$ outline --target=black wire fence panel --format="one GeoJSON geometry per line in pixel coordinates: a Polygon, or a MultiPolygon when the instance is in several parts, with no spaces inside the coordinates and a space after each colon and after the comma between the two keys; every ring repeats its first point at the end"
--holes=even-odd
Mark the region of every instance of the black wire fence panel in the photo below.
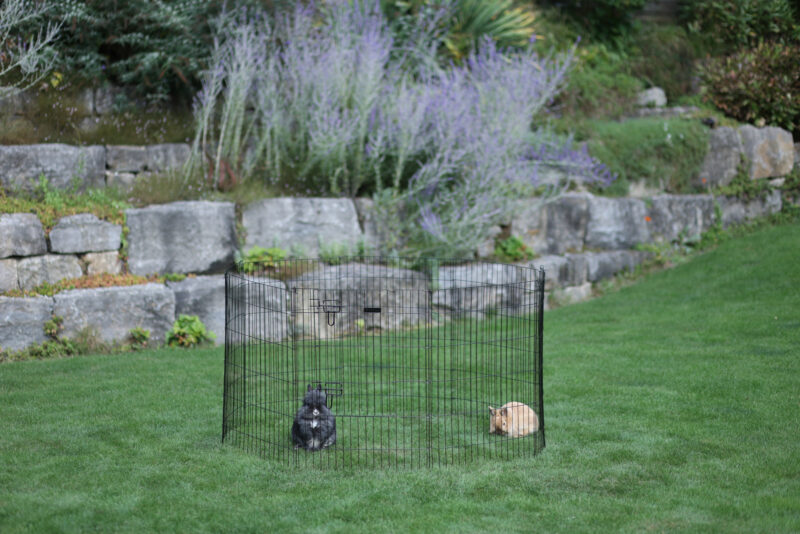
{"type": "Polygon", "coordinates": [[[240,263],[226,274],[226,311],[223,440],[259,455],[295,464],[337,467],[367,466],[388,467],[418,467],[465,463],[478,459],[501,459],[536,455],[545,445],[542,369],[544,271],[516,265],[424,259],[341,258],[332,265],[316,260],[289,260],[258,264],[240,263]],[[336,443],[312,452],[292,441],[291,430],[308,388],[323,390],[336,425],[336,443]],[[490,432],[490,406],[498,413],[511,402],[506,413],[517,417],[505,431],[490,432]],[[531,421],[519,421],[523,409],[532,422],[523,433],[514,427],[531,421]]]}

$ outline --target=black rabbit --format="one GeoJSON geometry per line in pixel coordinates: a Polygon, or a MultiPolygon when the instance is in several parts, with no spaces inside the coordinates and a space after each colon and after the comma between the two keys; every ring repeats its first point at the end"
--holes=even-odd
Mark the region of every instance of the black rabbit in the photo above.
{"type": "Polygon", "coordinates": [[[309,385],[301,406],[296,415],[291,430],[292,441],[296,448],[303,448],[309,451],[318,451],[333,445],[336,440],[336,431],[335,416],[326,405],[327,396],[320,384],[316,390],[309,385]]]}

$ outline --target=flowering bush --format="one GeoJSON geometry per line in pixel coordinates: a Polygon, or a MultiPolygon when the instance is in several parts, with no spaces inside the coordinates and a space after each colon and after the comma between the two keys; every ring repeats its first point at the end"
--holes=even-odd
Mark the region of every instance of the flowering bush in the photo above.
{"type": "Polygon", "coordinates": [[[510,199],[536,192],[539,199],[551,198],[577,180],[610,180],[611,176],[582,150],[573,149],[571,141],[530,128],[561,86],[572,56],[541,58],[528,49],[514,54],[500,52],[492,40],[486,40],[459,65],[441,69],[424,39],[407,54],[398,54],[378,4],[345,2],[329,7],[319,25],[319,13],[301,6],[274,28],[264,19],[242,18],[225,23],[227,39],[216,41],[213,63],[196,104],[197,134],[187,172],[202,170],[218,185],[265,175],[272,185],[312,194],[374,194],[390,249],[396,252],[467,256],[491,227],[508,215],[510,199]]]}

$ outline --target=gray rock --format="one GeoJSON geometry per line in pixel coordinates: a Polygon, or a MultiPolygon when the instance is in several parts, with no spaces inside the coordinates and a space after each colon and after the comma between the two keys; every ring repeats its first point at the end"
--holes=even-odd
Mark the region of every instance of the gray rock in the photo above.
{"type": "Polygon", "coordinates": [[[652,107],[661,108],[667,105],[667,101],[666,94],[662,88],[656,87],[652,87],[652,88],[642,91],[637,94],[637,105],[640,107],[652,107]]]}
{"type": "Polygon", "coordinates": [[[587,281],[592,282],[610,278],[624,271],[633,271],[641,261],[640,256],[633,251],[623,250],[617,251],[607,251],[591,253],[586,253],[587,271],[587,281]]]}
{"type": "Polygon", "coordinates": [[[431,321],[429,301],[430,297],[428,277],[420,272],[377,265],[351,263],[338,266],[329,266],[288,281],[287,287],[291,300],[290,310],[294,313],[295,322],[293,328],[295,335],[327,339],[347,334],[361,333],[365,330],[388,330],[431,321]],[[380,309],[376,313],[367,309],[380,309]]]}
{"type": "Polygon", "coordinates": [[[595,197],[587,193],[569,193],[546,205],[546,213],[545,218],[546,222],[545,237],[547,245],[546,252],[561,255],[568,251],[579,251],[584,248],[590,215],[590,205],[595,197]]]}
{"type": "MultiPolygon", "coordinates": [[[[292,325],[288,304],[290,296],[284,282],[263,276],[240,274],[229,274],[229,295],[227,304],[230,315],[227,333],[222,326],[218,335],[228,336],[233,344],[253,343],[257,340],[279,342],[287,338],[292,325]]],[[[295,330],[298,336],[313,335],[315,325],[320,325],[317,321],[322,320],[325,325],[326,317],[317,313],[314,307],[311,312],[308,307],[319,302],[310,300],[313,292],[301,289],[291,296],[297,303],[296,307],[301,313],[295,317],[295,330]]],[[[323,330],[323,335],[327,335],[329,331],[323,330]]],[[[339,329],[343,326],[340,320],[339,329]]]]}
{"type": "Polygon", "coordinates": [[[163,342],[175,319],[175,297],[171,290],[160,284],[148,284],[135,286],[72,290],[58,293],[54,297],[54,314],[63,318],[63,337],[73,337],[83,329],[90,329],[105,342],[126,341],[132,328],[139,327],[150,331],[152,341],[159,343],[163,342]]]}
{"type": "Polygon", "coordinates": [[[168,143],[164,144],[150,145],[146,147],[147,160],[146,169],[152,172],[162,172],[181,168],[189,158],[191,154],[191,149],[189,145],[184,143],[168,143]]]}
{"type": "Polygon", "coordinates": [[[76,256],[68,255],[43,255],[23,258],[18,261],[17,266],[19,287],[24,290],[32,289],[45,283],[53,284],[65,279],[71,279],[81,277],[83,272],[80,262],[76,256]]]}
{"type": "Polygon", "coordinates": [[[782,196],[780,190],[772,190],[765,199],[757,199],[746,202],[734,197],[719,197],[716,199],[720,206],[722,214],[722,224],[723,228],[742,223],[755,218],[762,217],[779,212],[782,208],[782,196]]]}
{"type": "Polygon", "coordinates": [[[122,271],[122,264],[117,251],[110,251],[108,252],[96,252],[88,253],[82,256],[82,260],[86,265],[87,275],[106,274],[120,274],[122,271]]]}
{"type": "Polygon", "coordinates": [[[650,232],[654,239],[672,242],[683,238],[683,241],[695,238],[710,228],[713,223],[714,205],[713,197],[709,195],[661,195],[652,198],[649,213],[651,219],[649,222],[650,232]]]}
{"type": "Polygon", "coordinates": [[[147,149],[143,146],[113,145],[106,146],[106,167],[113,171],[127,173],[137,173],[143,171],[147,167],[148,159],[147,149]]]}
{"type": "Polygon", "coordinates": [[[0,260],[0,294],[7,291],[19,289],[17,270],[17,261],[12,259],[7,259],[3,260],[0,260]]]}
{"type": "Polygon", "coordinates": [[[366,245],[376,252],[380,249],[382,242],[374,202],[371,198],[357,198],[353,200],[357,214],[358,220],[366,245]]]}
{"type": "Polygon", "coordinates": [[[700,171],[694,185],[702,187],[712,187],[728,185],[736,176],[744,153],[741,139],[736,129],[728,127],[719,127],[710,131],[709,146],[700,171]]]}
{"type": "Polygon", "coordinates": [[[29,256],[43,254],[47,251],[47,246],[44,231],[41,223],[36,215],[28,213],[17,213],[13,214],[0,214],[0,259],[12,256],[29,256]]]}
{"type": "Polygon", "coordinates": [[[24,91],[12,86],[0,86],[0,114],[7,115],[21,114],[25,112],[33,101],[33,94],[29,91],[24,91]]]}
{"type": "Polygon", "coordinates": [[[187,201],[127,210],[127,217],[129,250],[128,263],[130,271],[135,274],[168,273],[208,273],[221,272],[232,264],[236,243],[234,203],[225,202],[187,201]]]}
{"type": "Polygon", "coordinates": [[[501,310],[506,313],[519,313],[523,300],[524,292],[529,286],[533,272],[529,267],[520,265],[475,262],[468,265],[440,267],[433,283],[434,292],[432,301],[434,305],[452,310],[453,315],[481,316],[485,312],[491,310],[501,310]]]}
{"type": "Polygon", "coordinates": [[[53,312],[53,298],[49,297],[19,298],[0,297],[0,348],[14,351],[21,350],[31,345],[44,342],[48,339],[44,332],[44,323],[52,318],[53,312]]]}
{"type": "Polygon", "coordinates": [[[565,276],[563,285],[568,287],[571,286],[578,286],[587,283],[588,265],[587,257],[585,253],[581,253],[579,254],[566,254],[567,265],[566,276],[565,276]]]}
{"type": "MultiPolygon", "coordinates": [[[[167,286],[175,293],[175,311],[176,317],[182,314],[198,316],[208,330],[216,335],[215,343],[219,345],[225,342],[225,275],[219,275],[215,276],[201,276],[185,279],[179,282],[168,282],[167,286]]],[[[253,307],[250,312],[264,311],[253,307]]],[[[260,321],[254,324],[262,324],[260,321]]]]}
{"type": "Polygon", "coordinates": [[[93,108],[94,113],[101,115],[110,114],[113,110],[116,96],[122,92],[120,88],[108,85],[96,88],[93,90],[93,108]]]}
{"type": "Polygon", "coordinates": [[[53,228],[50,233],[51,251],[57,253],[73,253],[94,252],[118,250],[121,244],[122,226],[103,221],[92,214],[86,213],[63,217],[53,228]]]}
{"type": "Polygon", "coordinates": [[[739,133],[735,129],[725,126],[711,130],[708,140],[708,151],[694,185],[701,187],[714,187],[728,185],[735,178],[744,154],[744,149],[739,133]]]}
{"type": "Polygon", "coordinates": [[[487,237],[483,242],[479,244],[477,251],[477,256],[480,258],[488,258],[493,257],[497,238],[502,234],[503,230],[500,226],[497,225],[490,227],[487,237]]]}
{"type": "Polygon", "coordinates": [[[749,174],[751,179],[756,179],[785,176],[790,173],[794,164],[794,148],[792,136],[788,131],[775,127],[757,128],[750,125],[746,125],[739,128],[739,133],[742,140],[743,150],[749,164],[749,174]]]}
{"type": "Polygon", "coordinates": [[[795,143],[794,148],[794,163],[795,167],[800,167],[800,143],[795,143]]]}
{"type": "Polygon", "coordinates": [[[522,200],[518,208],[514,212],[514,216],[511,222],[511,233],[517,236],[536,254],[542,254],[548,252],[548,246],[546,236],[548,207],[534,200],[522,200]]]}
{"type": "Polygon", "coordinates": [[[641,199],[591,197],[589,204],[589,220],[587,226],[585,245],[590,248],[612,250],[616,249],[631,248],[636,244],[650,241],[650,233],[646,219],[647,215],[646,204],[641,199]]]}
{"type": "Polygon", "coordinates": [[[306,256],[313,257],[319,254],[320,246],[338,244],[353,247],[363,236],[359,225],[355,206],[351,200],[342,198],[270,198],[250,204],[244,211],[242,219],[247,236],[245,248],[256,246],[268,247],[277,246],[288,250],[300,248],[306,256]]]}
{"type": "Polygon", "coordinates": [[[568,261],[566,257],[554,255],[547,255],[535,259],[529,263],[529,266],[535,269],[543,267],[545,271],[545,290],[548,291],[554,288],[562,286],[568,278],[568,261]]]}
{"type": "Polygon", "coordinates": [[[58,189],[64,189],[72,185],[74,178],[80,182],[80,188],[105,186],[105,148],[101,146],[76,147],[62,144],[39,144],[32,145],[0,146],[0,183],[7,189],[19,188],[30,192],[38,182],[41,174],[48,179],[51,186],[58,189]]]}
{"type": "Polygon", "coordinates": [[[137,174],[125,172],[107,171],[105,173],[105,178],[106,186],[111,187],[115,187],[123,191],[130,191],[132,188],[137,178],[137,174]]]}
{"type": "Polygon", "coordinates": [[[592,284],[587,282],[578,286],[572,286],[555,289],[546,295],[545,304],[545,309],[550,309],[580,302],[590,299],[592,295],[592,284]]]}

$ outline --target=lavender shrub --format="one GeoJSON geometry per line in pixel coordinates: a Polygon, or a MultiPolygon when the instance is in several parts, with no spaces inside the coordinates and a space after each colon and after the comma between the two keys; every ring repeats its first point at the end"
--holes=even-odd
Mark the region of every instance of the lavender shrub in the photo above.
{"type": "Polygon", "coordinates": [[[244,179],[264,175],[270,184],[306,194],[341,195],[374,194],[387,252],[469,257],[494,225],[509,219],[514,200],[524,196],[534,202],[546,202],[577,181],[611,180],[610,175],[581,149],[574,149],[570,139],[560,139],[532,126],[561,87],[573,56],[539,58],[534,52],[503,53],[488,39],[459,66],[439,67],[428,39],[404,40],[404,50],[397,51],[378,4],[355,1],[330,4],[322,11],[300,6],[273,26],[261,17],[221,25],[228,29],[215,50],[214,62],[196,104],[197,134],[192,164],[218,175],[223,160],[244,179]],[[201,148],[215,144],[214,156],[205,161],[201,148]]]}

